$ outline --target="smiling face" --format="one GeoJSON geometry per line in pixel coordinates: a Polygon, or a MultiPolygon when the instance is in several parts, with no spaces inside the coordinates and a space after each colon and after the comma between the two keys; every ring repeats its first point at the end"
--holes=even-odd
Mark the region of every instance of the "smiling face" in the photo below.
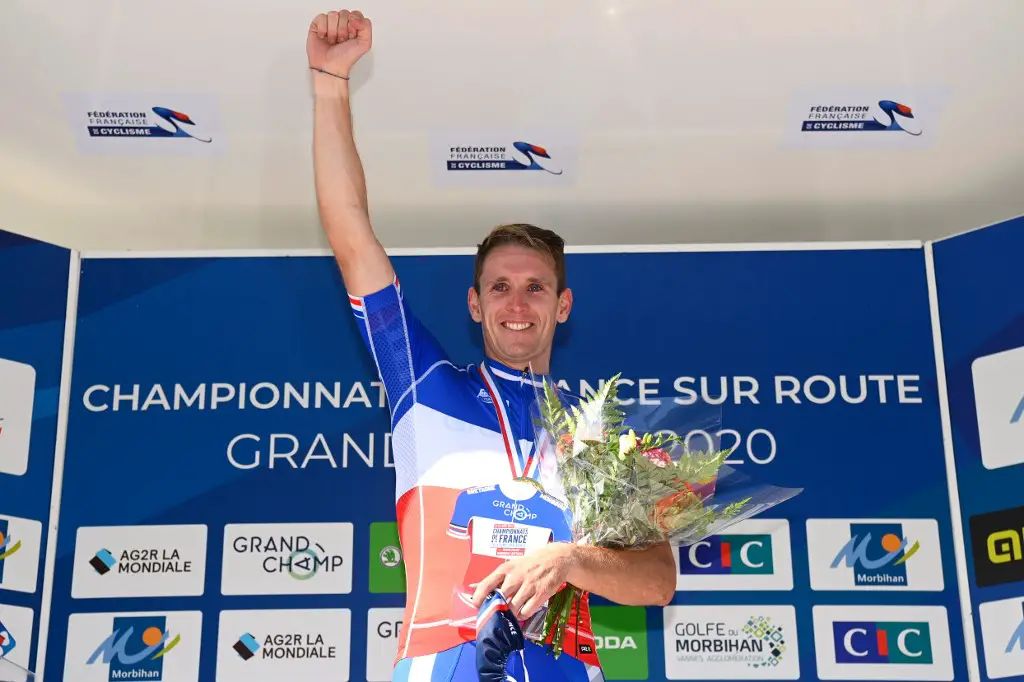
{"type": "Polygon", "coordinates": [[[481,323],[487,356],[503,364],[518,369],[532,368],[537,374],[548,373],[554,332],[557,324],[567,320],[572,304],[572,295],[568,288],[558,293],[558,278],[552,256],[529,247],[516,244],[506,244],[492,249],[486,256],[479,276],[479,294],[474,287],[469,290],[469,308],[474,321],[481,323]]]}

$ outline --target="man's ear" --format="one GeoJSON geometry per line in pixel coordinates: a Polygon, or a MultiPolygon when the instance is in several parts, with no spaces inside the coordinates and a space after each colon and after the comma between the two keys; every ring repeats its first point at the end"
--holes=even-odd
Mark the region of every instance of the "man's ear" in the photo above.
{"type": "Polygon", "coordinates": [[[478,323],[482,322],[482,313],[480,305],[479,297],[474,287],[470,287],[468,292],[467,301],[470,314],[473,320],[478,323]]]}
{"type": "Polygon", "coordinates": [[[572,291],[567,288],[560,294],[559,298],[557,316],[556,320],[560,323],[566,322],[570,314],[573,302],[573,298],[572,291]]]}

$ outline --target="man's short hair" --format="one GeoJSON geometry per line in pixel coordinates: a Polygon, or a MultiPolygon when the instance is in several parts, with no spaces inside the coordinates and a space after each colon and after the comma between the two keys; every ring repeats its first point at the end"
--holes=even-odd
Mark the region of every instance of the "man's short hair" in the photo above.
{"type": "Polygon", "coordinates": [[[474,287],[479,294],[481,274],[486,256],[495,248],[506,245],[518,245],[533,249],[552,257],[556,274],[558,295],[565,290],[567,283],[564,250],[565,240],[554,232],[531,224],[515,223],[500,225],[494,228],[478,246],[475,263],[474,280],[474,287]]]}

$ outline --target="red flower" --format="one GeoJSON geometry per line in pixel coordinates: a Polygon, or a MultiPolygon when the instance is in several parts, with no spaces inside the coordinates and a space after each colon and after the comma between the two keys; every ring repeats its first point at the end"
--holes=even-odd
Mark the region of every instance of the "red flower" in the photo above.
{"type": "Polygon", "coordinates": [[[660,468],[664,468],[674,463],[673,462],[670,456],[662,448],[653,448],[653,449],[642,451],[641,454],[650,461],[660,468]]]}

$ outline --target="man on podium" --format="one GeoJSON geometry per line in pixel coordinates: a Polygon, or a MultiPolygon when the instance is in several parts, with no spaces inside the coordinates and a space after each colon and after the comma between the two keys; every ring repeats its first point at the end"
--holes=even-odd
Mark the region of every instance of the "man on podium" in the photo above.
{"type": "Polygon", "coordinates": [[[421,304],[430,305],[430,292],[404,290],[370,224],[365,178],[353,136],[349,77],[356,62],[371,49],[372,23],[358,11],[339,10],[318,14],[308,28],[307,53],[314,89],[314,172],[320,219],[340,269],[358,327],[385,386],[391,416],[396,470],[396,510],[409,590],[392,680],[399,682],[477,680],[485,661],[499,661],[494,679],[599,682],[603,679],[585,597],[572,612],[563,655],[556,659],[543,646],[516,638],[517,652],[484,651],[532,615],[566,582],[622,605],[665,605],[675,593],[675,564],[668,543],[644,550],[622,551],[572,544],[557,511],[562,503],[527,483],[537,477],[530,409],[535,397],[533,376],[549,376],[554,328],[569,317],[573,296],[566,284],[564,241],[553,232],[530,225],[503,225],[490,232],[479,246],[467,303],[471,317],[481,325],[486,357],[478,364],[456,365],[414,315],[405,295],[420,296],[421,304]],[[471,628],[457,615],[459,601],[474,610],[488,604],[471,628]],[[501,608],[491,608],[495,593],[501,597],[501,608]]]}

